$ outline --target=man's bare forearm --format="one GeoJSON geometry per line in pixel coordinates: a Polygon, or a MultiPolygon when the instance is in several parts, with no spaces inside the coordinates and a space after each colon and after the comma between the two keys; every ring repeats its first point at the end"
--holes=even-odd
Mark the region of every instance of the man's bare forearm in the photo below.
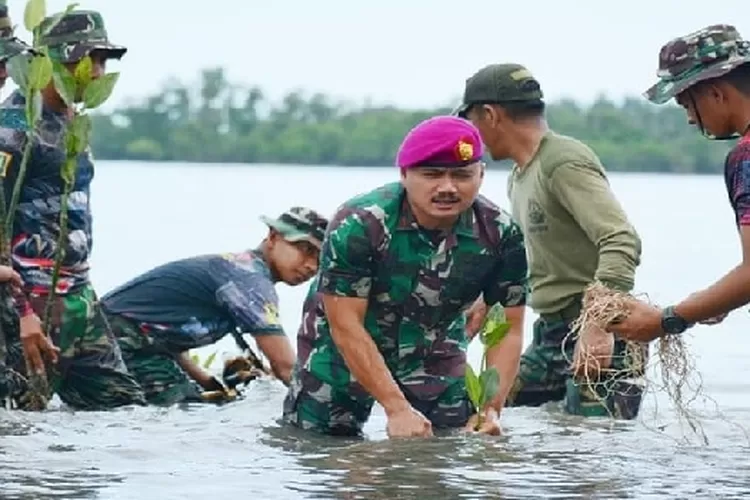
{"type": "Polygon", "coordinates": [[[332,328],[333,339],[352,374],[359,384],[378,401],[388,414],[392,414],[398,411],[409,407],[410,405],[396,383],[377,347],[368,333],[363,326],[357,324],[346,327],[345,331],[332,328]]]}
{"type": "Polygon", "coordinates": [[[500,344],[490,349],[487,354],[487,360],[488,366],[494,366],[499,374],[500,385],[497,396],[489,403],[499,414],[504,406],[508,395],[514,383],[519,370],[520,360],[523,344],[522,325],[514,325],[500,344]]]}

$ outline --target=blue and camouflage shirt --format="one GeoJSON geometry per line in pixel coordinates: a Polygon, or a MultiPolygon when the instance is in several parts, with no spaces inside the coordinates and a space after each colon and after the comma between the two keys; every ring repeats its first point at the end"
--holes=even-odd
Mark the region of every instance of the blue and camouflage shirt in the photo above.
{"type": "Polygon", "coordinates": [[[108,314],[120,315],[137,323],[142,333],[152,337],[170,350],[181,351],[212,344],[236,328],[251,335],[284,335],[278,312],[279,302],[271,272],[259,249],[245,252],[196,256],[169,262],[143,273],[103,296],[101,300],[102,307],[108,314]]]}
{"type": "Polygon", "coordinates": [[[371,335],[391,372],[399,383],[419,399],[429,400],[438,397],[450,384],[463,383],[466,359],[465,311],[482,293],[487,304],[500,303],[508,307],[525,305],[527,290],[527,262],[522,233],[509,214],[481,195],[461,217],[452,233],[440,236],[419,227],[407,203],[402,185],[396,182],[351,199],[340,207],[329,225],[322,250],[319,271],[312,284],[303,309],[303,318],[298,337],[298,374],[304,385],[324,383],[357,397],[369,397],[351,375],[333,340],[322,302],[322,294],[367,299],[367,309],[364,326],[371,335]]]}
{"type": "MultiPolygon", "coordinates": [[[[65,157],[63,140],[67,116],[44,107],[31,148],[14,221],[11,248],[13,266],[22,276],[27,292],[44,294],[50,292],[52,271],[60,228],[59,223],[63,185],[61,170],[65,157]]],[[[57,294],[63,294],[89,283],[89,257],[92,247],[92,222],[89,195],[94,172],[93,158],[89,149],[79,156],[74,185],[69,195],[68,208],[68,236],[65,242],[65,254],[57,287],[57,294]]],[[[25,111],[25,99],[19,91],[14,91],[0,106],[0,170],[7,208],[20,169],[23,153],[27,143],[25,111]]],[[[30,310],[27,300],[22,297],[15,302],[20,314],[24,314],[30,310]]]]}

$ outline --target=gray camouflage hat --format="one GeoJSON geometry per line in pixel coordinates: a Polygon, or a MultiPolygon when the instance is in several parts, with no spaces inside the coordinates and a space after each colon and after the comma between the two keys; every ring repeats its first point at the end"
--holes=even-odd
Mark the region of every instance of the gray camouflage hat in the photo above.
{"type": "Polygon", "coordinates": [[[112,44],[109,40],[103,19],[100,13],[96,11],[78,11],[74,10],[64,16],[49,32],[45,33],[49,28],[54,20],[54,16],[46,17],[41,24],[40,29],[44,34],[41,38],[41,44],[47,46],[51,58],[62,63],[75,63],[88,55],[95,50],[101,50],[106,52],[108,58],[119,59],[127,52],[127,48],[123,46],[112,44]]]}
{"type": "Polygon", "coordinates": [[[271,228],[279,232],[285,240],[292,242],[303,241],[307,241],[319,248],[321,248],[325,233],[328,223],[327,219],[315,211],[311,209],[303,207],[293,207],[283,213],[276,219],[261,215],[260,219],[271,228]]]}
{"type": "Polygon", "coordinates": [[[657,74],[659,81],[647,90],[643,95],[650,101],[657,104],[663,104],[687,89],[702,81],[719,77],[750,61],[750,42],[743,40],[736,28],[732,25],[721,24],[709,26],[689,34],[672,39],[661,47],[657,74]]]}

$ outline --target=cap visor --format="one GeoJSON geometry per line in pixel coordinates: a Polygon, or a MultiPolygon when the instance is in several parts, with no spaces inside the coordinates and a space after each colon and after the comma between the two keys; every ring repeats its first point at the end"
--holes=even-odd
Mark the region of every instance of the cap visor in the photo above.
{"type": "Polygon", "coordinates": [[[98,50],[104,51],[107,55],[107,59],[115,59],[119,60],[126,54],[128,49],[126,47],[117,45],[109,44],[87,44],[88,49],[88,53],[98,50]]]}
{"type": "Polygon", "coordinates": [[[469,104],[462,103],[451,111],[451,116],[453,116],[466,119],[466,114],[470,106],[469,104]]]}

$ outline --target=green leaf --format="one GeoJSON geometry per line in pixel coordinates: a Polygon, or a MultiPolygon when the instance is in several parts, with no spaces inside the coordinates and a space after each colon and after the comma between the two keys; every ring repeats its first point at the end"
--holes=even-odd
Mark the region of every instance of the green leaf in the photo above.
{"type": "Polygon", "coordinates": [[[209,355],[209,356],[204,363],[203,366],[204,369],[208,369],[213,362],[217,354],[217,352],[213,352],[213,353],[209,355]]]}
{"type": "Polygon", "coordinates": [[[76,66],[74,73],[74,78],[79,88],[86,88],[92,80],[93,63],[91,58],[87,56],[82,59],[79,62],[76,66]]]}
{"type": "Polygon", "coordinates": [[[495,367],[493,366],[481,373],[479,379],[479,383],[481,387],[481,397],[479,406],[482,407],[491,401],[497,395],[499,388],[499,375],[495,367]]]}
{"type": "Polygon", "coordinates": [[[53,79],[56,90],[67,106],[73,106],[75,99],[77,89],[75,79],[69,70],[59,62],[55,61],[53,64],[53,79]]]}
{"type": "Polygon", "coordinates": [[[479,409],[482,390],[479,379],[470,364],[466,363],[465,380],[467,393],[471,401],[476,409],[479,409]]]}
{"type": "Polygon", "coordinates": [[[199,356],[196,354],[192,354],[190,358],[193,363],[198,364],[199,364],[200,360],[199,356]]]}
{"type": "Polygon", "coordinates": [[[30,88],[38,90],[45,89],[52,78],[53,68],[51,59],[45,55],[32,56],[28,70],[28,84],[30,88]]]}
{"type": "Polygon", "coordinates": [[[498,344],[505,336],[508,332],[511,325],[507,322],[503,306],[499,304],[495,304],[488,312],[485,318],[480,334],[481,341],[488,349],[498,344]]]}
{"type": "Polygon", "coordinates": [[[54,15],[52,19],[43,33],[41,33],[41,36],[44,36],[51,32],[61,20],[61,19],[80,4],[76,3],[72,3],[67,6],[65,10],[54,15]]]}
{"type": "Polygon", "coordinates": [[[110,96],[119,77],[119,73],[108,73],[98,78],[91,81],[84,91],[83,96],[83,101],[87,109],[93,109],[104,103],[110,96]]]}
{"type": "Polygon", "coordinates": [[[89,145],[92,123],[89,116],[76,114],[72,119],[69,125],[68,132],[71,137],[71,141],[66,147],[66,155],[72,157],[77,156],[86,150],[89,145]]]}
{"type": "Polygon", "coordinates": [[[28,0],[24,12],[24,23],[26,28],[29,32],[33,32],[36,27],[42,22],[46,15],[46,0],[28,0]]]}
{"type": "Polygon", "coordinates": [[[19,54],[9,59],[6,65],[7,71],[12,80],[18,85],[24,95],[27,95],[29,86],[29,78],[28,80],[30,61],[29,63],[30,56],[26,54],[19,54]]]}

